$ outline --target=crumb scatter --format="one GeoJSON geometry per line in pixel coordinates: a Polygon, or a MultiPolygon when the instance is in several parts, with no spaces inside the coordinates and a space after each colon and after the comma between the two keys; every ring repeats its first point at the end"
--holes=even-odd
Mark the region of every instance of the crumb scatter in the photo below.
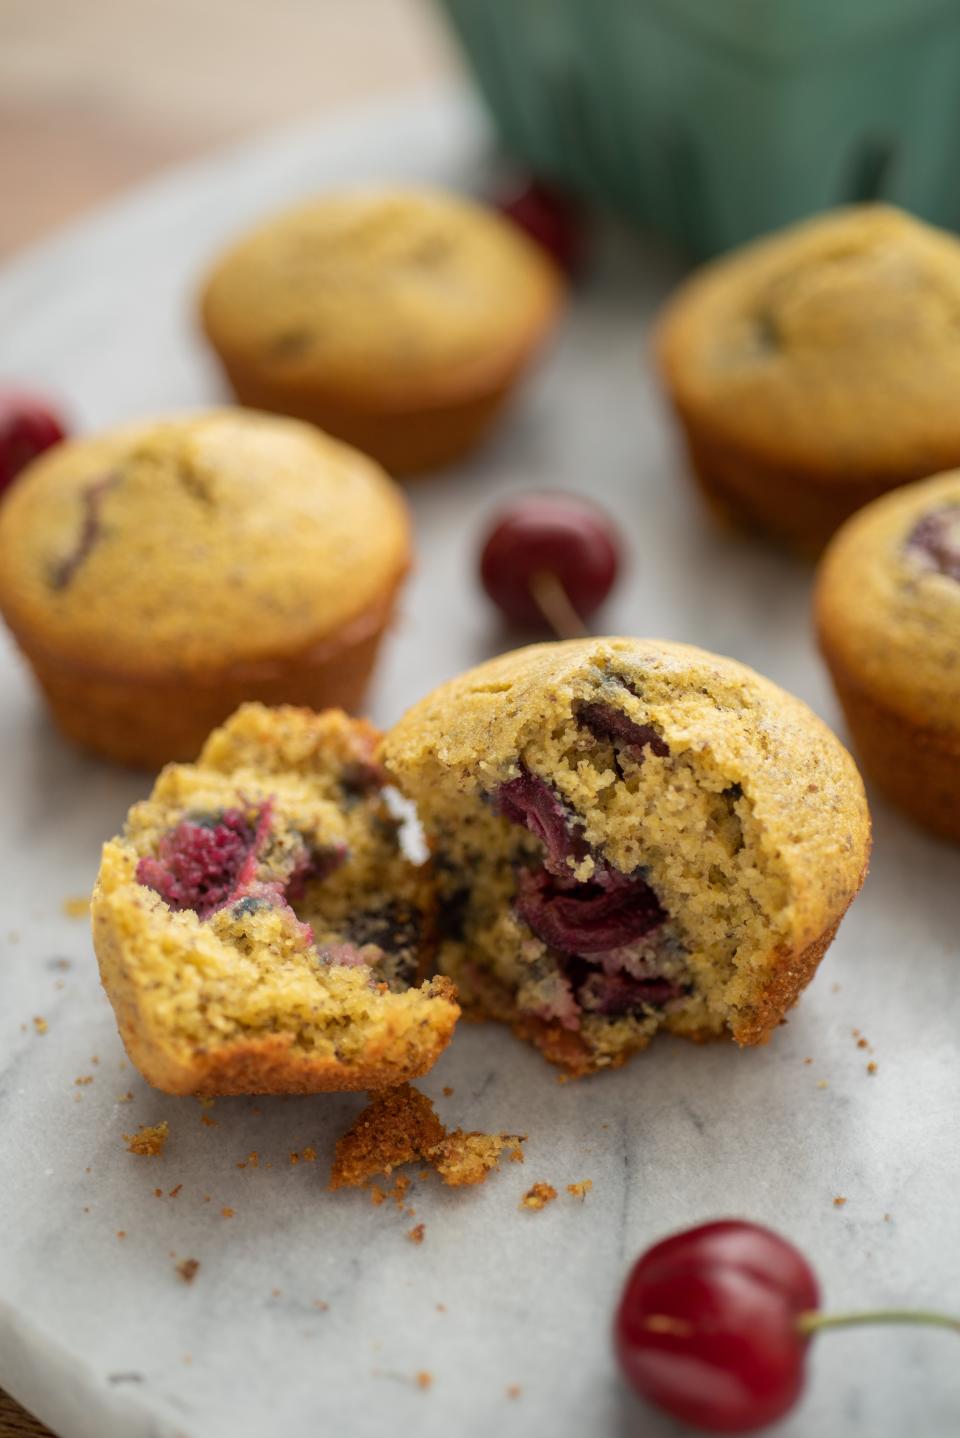
{"type": "Polygon", "coordinates": [[[521,1208],[533,1211],[538,1211],[557,1198],[557,1190],[551,1185],[544,1182],[536,1182],[524,1195],[520,1203],[521,1208]]]}
{"type": "MultiPolygon", "coordinates": [[[[330,1189],[365,1186],[376,1174],[390,1175],[395,1167],[425,1159],[436,1169],[445,1184],[456,1187],[482,1183],[492,1169],[499,1167],[499,1156],[506,1147],[520,1145],[526,1136],[446,1130],[428,1097],[409,1085],[400,1085],[396,1088],[372,1094],[370,1104],[337,1142],[330,1189]]],[[[399,1207],[410,1183],[406,1179],[399,1199],[396,1184],[393,1191],[399,1207]]],[[[370,1192],[374,1203],[382,1202],[375,1184],[370,1192]]]]}
{"type": "Polygon", "coordinates": [[[135,1155],[157,1157],[162,1155],[169,1136],[169,1123],[164,1120],[154,1125],[144,1125],[132,1135],[124,1134],[123,1138],[129,1151],[135,1155]]]}

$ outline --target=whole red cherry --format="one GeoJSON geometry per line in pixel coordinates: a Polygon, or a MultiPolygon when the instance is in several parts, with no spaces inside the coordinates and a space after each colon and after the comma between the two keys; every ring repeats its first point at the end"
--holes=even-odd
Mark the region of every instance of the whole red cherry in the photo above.
{"type": "Polygon", "coordinates": [[[38,397],[19,390],[0,388],[0,497],[22,468],[43,451],[64,439],[66,430],[61,419],[46,402],[38,397]]]}
{"type": "Polygon", "coordinates": [[[627,1380],[640,1395],[682,1421],[710,1433],[749,1433],[778,1420],[795,1404],[803,1391],[805,1358],[811,1336],[833,1329],[871,1324],[910,1324],[934,1326],[960,1334],[960,1318],[930,1310],[890,1309],[828,1313],[819,1312],[818,1283],[809,1265],[795,1247],[769,1229],[747,1222],[729,1220],[711,1223],[672,1236],[649,1249],[631,1270],[616,1316],[614,1337],[617,1356],[627,1380]]]}
{"type": "Polygon", "coordinates": [[[581,206],[568,195],[542,182],[532,181],[504,196],[498,202],[499,210],[516,223],[548,252],[560,269],[572,277],[582,268],[585,251],[585,232],[581,206]]]}
{"type": "Polygon", "coordinates": [[[577,496],[560,492],[529,493],[505,507],[495,518],[483,542],[480,558],[480,576],[487,594],[511,622],[527,628],[550,628],[565,638],[584,633],[584,623],[604,602],[616,579],[621,555],[612,523],[598,506],[577,496]]]}
{"type": "Polygon", "coordinates": [[[674,1235],[650,1248],[632,1268],[614,1324],[617,1354],[626,1378],[637,1392],[678,1419],[713,1433],[743,1433],[765,1426],[785,1414],[801,1395],[809,1336],[797,1325],[800,1315],[813,1313],[819,1306],[818,1284],[810,1267],[797,1249],[769,1229],[739,1221],[720,1221],[674,1235]]]}

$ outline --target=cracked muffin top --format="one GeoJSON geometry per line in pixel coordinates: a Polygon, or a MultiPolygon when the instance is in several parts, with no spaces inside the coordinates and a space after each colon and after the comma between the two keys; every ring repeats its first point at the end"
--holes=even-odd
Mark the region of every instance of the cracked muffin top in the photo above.
{"type": "Polygon", "coordinates": [[[127,426],[58,446],[25,470],[0,509],[0,606],[12,628],[86,665],[107,665],[148,677],[173,670],[186,673],[306,651],[347,627],[393,591],[409,564],[409,520],[402,495],[376,463],[306,423],[227,409],[127,426]]]}
{"type": "Polygon", "coordinates": [[[783,466],[843,478],[919,478],[960,462],[960,240],[891,207],[867,205],[832,212],[750,245],[699,270],[667,306],[657,338],[660,361],[680,409],[708,431],[716,443],[783,466]]]}
{"type": "Polygon", "coordinates": [[[270,377],[282,372],[286,383],[316,385],[351,396],[358,387],[397,404],[420,400],[425,383],[435,398],[484,385],[490,373],[498,376],[515,351],[518,361],[557,305],[563,282],[548,257],[513,222],[468,199],[425,187],[382,188],[370,186],[327,195],[272,218],[239,240],[217,263],[207,281],[201,301],[204,326],[215,346],[242,359],[246,368],[270,377]]]}
{"type": "Polygon", "coordinates": [[[895,709],[904,719],[950,735],[960,735],[960,473],[960,469],[898,490],[863,509],[841,529],[826,552],[817,577],[816,612],[821,639],[832,659],[866,698],[895,709]]]}

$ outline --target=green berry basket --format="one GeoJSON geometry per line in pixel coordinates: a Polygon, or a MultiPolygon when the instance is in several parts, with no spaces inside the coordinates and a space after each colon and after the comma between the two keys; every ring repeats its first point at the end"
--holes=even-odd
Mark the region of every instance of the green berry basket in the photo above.
{"type": "Polygon", "coordinates": [[[854,201],[887,199],[948,228],[960,226],[960,0],[440,0],[461,40],[506,147],[537,174],[618,209],[636,221],[663,231],[696,255],[709,255],[820,209],[854,201]]]}

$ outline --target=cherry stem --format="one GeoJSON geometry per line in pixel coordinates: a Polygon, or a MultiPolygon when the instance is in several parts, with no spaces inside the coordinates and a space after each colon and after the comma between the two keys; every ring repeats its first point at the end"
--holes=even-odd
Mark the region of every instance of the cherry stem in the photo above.
{"type": "Polygon", "coordinates": [[[560,579],[554,572],[543,570],[533,574],[529,581],[529,589],[534,600],[546,621],[560,639],[573,639],[586,637],[589,632],[574,607],[560,579]]]}
{"type": "Polygon", "coordinates": [[[911,1324],[937,1326],[960,1333],[960,1318],[932,1311],[891,1309],[859,1312],[822,1313],[815,1311],[800,1314],[796,1323],[798,1330],[807,1337],[825,1329],[851,1327],[870,1324],[911,1324]]]}

